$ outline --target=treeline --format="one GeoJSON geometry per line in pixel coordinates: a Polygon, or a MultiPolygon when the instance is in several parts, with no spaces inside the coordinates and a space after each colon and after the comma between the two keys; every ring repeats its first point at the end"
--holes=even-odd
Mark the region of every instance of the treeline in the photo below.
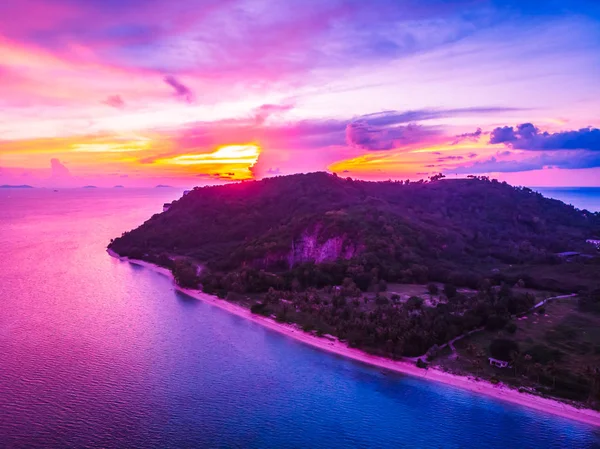
{"type": "Polygon", "coordinates": [[[448,287],[444,291],[453,292],[451,300],[432,307],[425,306],[422,298],[412,297],[403,303],[397,295],[388,296],[380,293],[372,297],[363,295],[360,289],[349,279],[345,279],[340,286],[322,290],[310,289],[303,291],[278,291],[271,288],[261,301],[252,307],[252,312],[268,316],[274,316],[277,321],[296,323],[306,331],[314,331],[324,334],[332,334],[345,341],[351,346],[384,356],[393,358],[420,356],[436,345],[441,345],[470,330],[484,326],[491,330],[500,330],[508,324],[512,316],[526,311],[534,305],[534,296],[516,294],[509,288],[487,288],[472,296],[456,293],[455,289],[448,287]]]}

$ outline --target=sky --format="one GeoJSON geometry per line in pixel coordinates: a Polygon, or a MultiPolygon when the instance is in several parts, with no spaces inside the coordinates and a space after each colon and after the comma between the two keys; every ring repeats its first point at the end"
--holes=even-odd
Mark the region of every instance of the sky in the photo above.
{"type": "Polygon", "coordinates": [[[440,172],[451,178],[483,174],[518,185],[539,186],[600,186],[600,3],[596,0],[283,0],[3,0],[0,4],[0,184],[26,184],[45,187],[73,187],[85,185],[138,187],[165,184],[186,187],[324,170],[360,179],[421,179],[440,172]]]}

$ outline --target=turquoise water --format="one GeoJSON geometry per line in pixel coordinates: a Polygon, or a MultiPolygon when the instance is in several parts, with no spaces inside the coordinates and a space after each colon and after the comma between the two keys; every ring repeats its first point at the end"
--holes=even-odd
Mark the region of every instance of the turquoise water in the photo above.
{"type": "Polygon", "coordinates": [[[0,192],[0,301],[0,447],[211,448],[306,448],[369,447],[380,448],[600,448],[600,431],[592,427],[439,384],[389,372],[324,353],[174,291],[168,279],[151,271],[108,257],[104,248],[109,239],[141,223],[173,196],[172,192],[138,191],[97,190],[49,192],[45,191],[0,192]]]}

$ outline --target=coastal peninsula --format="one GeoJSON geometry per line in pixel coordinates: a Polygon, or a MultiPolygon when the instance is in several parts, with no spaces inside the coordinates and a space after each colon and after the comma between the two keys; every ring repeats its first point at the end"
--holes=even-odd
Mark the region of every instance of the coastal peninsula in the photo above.
{"type": "Polygon", "coordinates": [[[600,265],[597,250],[585,240],[598,237],[600,216],[543,197],[533,191],[482,178],[447,180],[437,177],[421,182],[361,182],[319,172],[194,190],[136,229],[114,240],[109,247],[113,254],[163,267],[186,292],[242,314],[264,324],[289,328],[301,338],[316,338],[324,349],[339,348],[390,364],[388,368],[433,377],[461,375],[487,380],[470,384],[506,391],[497,385],[509,385],[521,389],[520,397],[555,397],[580,407],[598,408],[598,336],[592,331],[600,320],[597,271],[600,265]]]}

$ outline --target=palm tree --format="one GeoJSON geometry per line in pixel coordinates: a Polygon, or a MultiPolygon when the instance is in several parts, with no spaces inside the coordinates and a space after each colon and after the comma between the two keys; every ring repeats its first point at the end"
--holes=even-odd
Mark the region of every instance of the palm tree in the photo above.
{"type": "Polygon", "coordinates": [[[537,382],[539,385],[540,379],[540,375],[543,369],[542,365],[539,363],[535,363],[534,365],[533,363],[532,370],[533,374],[535,374],[537,378],[537,382]]]}
{"type": "Polygon", "coordinates": [[[475,355],[477,347],[471,343],[470,343],[466,345],[466,350],[467,354],[471,356],[475,355]]]}
{"type": "Polygon", "coordinates": [[[587,366],[585,370],[584,375],[588,380],[590,385],[590,393],[588,398],[588,402],[590,402],[597,397],[599,391],[600,385],[600,368],[596,367],[587,366]]]}
{"type": "Polygon", "coordinates": [[[482,371],[483,367],[482,361],[479,359],[474,359],[472,362],[473,366],[476,371],[476,372],[479,377],[480,372],[482,371]]]}
{"type": "Polygon", "coordinates": [[[550,361],[546,366],[545,369],[546,373],[550,375],[552,377],[553,381],[553,387],[551,388],[555,389],[556,379],[557,369],[556,365],[554,361],[550,361]]]}
{"type": "Polygon", "coordinates": [[[525,368],[526,375],[528,375],[531,368],[531,366],[532,356],[529,354],[525,354],[523,358],[523,364],[525,365],[526,369],[525,368]]]}
{"type": "Polygon", "coordinates": [[[512,351],[510,355],[510,362],[511,364],[514,368],[515,372],[515,376],[518,376],[518,371],[523,367],[524,363],[524,357],[521,353],[516,351],[512,351]]]}

